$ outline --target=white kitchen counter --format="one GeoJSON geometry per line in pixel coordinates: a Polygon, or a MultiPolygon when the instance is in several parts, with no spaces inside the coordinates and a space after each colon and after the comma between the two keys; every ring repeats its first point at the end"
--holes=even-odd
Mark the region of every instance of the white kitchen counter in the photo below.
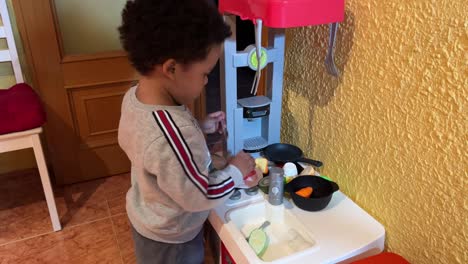
{"type": "Polygon", "coordinates": [[[225,220],[226,213],[233,208],[259,202],[265,197],[261,190],[256,196],[248,196],[242,190],[242,198],[238,201],[229,201],[224,205],[217,208],[210,213],[209,220],[214,229],[237,264],[252,263],[336,263],[341,262],[345,263],[382,252],[384,246],[385,232],[383,226],[340,191],[335,192],[329,205],[323,210],[316,212],[309,212],[297,208],[292,201],[285,203],[286,210],[290,210],[307,229],[315,241],[316,245],[312,248],[273,262],[265,262],[258,258],[248,244],[245,238],[233,223],[225,220]]]}

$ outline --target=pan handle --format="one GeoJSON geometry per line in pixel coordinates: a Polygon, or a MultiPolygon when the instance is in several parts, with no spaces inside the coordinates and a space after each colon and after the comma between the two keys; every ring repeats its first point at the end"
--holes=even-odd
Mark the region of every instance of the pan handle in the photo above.
{"type": "Polygon", "coordinates": [[[323,166],[323,163],[320,161],[310,159],[306,158],[303,157],[296,161],[307,163],[312,165],[316,167],[320,167],[323,166]]]}
{"type": "Polygon", "coordinates": [[[339,190],[339,188],[338,184],[332,181],[329,183],[331,183],[333,192],[335,192],[339,190]]]}

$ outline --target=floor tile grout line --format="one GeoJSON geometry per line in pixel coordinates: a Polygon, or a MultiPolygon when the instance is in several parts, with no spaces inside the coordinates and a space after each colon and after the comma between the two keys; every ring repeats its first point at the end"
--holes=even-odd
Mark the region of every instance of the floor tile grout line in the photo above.
{"type": "MultiPolygon", "coordinates": [[[[9,239],[5,239],[0,245],[0,246],[7,245],[14,243],[19,242],[37,237],[44,236],[55,232],[49,227],[42,230],[36,230],[37,232],[30,232],[30,234],[16,235],[9,239]]],[[[26,169],[19,172],[9,172],[0,174],[0,177],[11,177],[18,178],[20,175],[22,179],[29,178],[30,176],[34,176],[34,178],[39,178],[37,169],[26,169]]],[[[79,226],[101,220],[107,218],[107,217],[103,217],[95,220],[83,222],[78,224],[67,226],[66,229],[74,227],[79,226]]],[[[37,200],[37,203],[41,205],[46,203],[44,195],[41,187],[41,199],[37,200]]],[[[55,199],[63,197],[60,195],[61,191],[53,193],[55,194],[55,199]]],[[[117,177],[126,177],[127,173],[117,175],[117,177]]],[[[54,190],[60,189],[64,188],[53,185],[54,190]]],[[[108,212],[109,217],[113,216],[108,212]]]]}
{"type": "MultiPolygon", "coordinates": [[[[107,219],[112,217],[110,210],[109,204],[107,199],[105,199],[107,215],[108,216],[92,220],[84,222],[69,226],[65,226],[69,228],[70,228],[87,224],[102,220],[107,219]]],[[[98,203],[97,203],[95,204],[100,204],[98,203]]]]}
{"type": "Polygon", "coordinates": [[[89,224],[104,220],[108,219],[111,217],[109,216],[106,217],[97,219],[90,221],[85,222],[70,226],[65,226],[62,230],[56,231],[52,231],[40,234],[35,235],[28,237],[16,240],[11,241],[3,244],[0,244],[0,247],[24,241],[42,236],[48,235],[51,234],[60,233],[76,227],[78,227],[89,224]]]}
{"type": "Polygon", "coordinates": [[[103,220],[111,218],[109,214],[108,216],[100,218],[93,220],[88,221],[86,222],[75,224],[76,225],[67,226],[67,228],[73,228],[75,227],[84,225],[92,223],[103,220]]]}
{"type": "Polygon", "coordinates": [[[112,217],[126,215],[128,214],[125,212],[123,213],[117,213],[113,215],[110,216],[112,217]]]}
{"type": "MultiPolygon", "coordinates": [[[[10,241],[2,244],[0,244],[0,247],[6,246],[12,244],[19,242],[20,242],[31,239],[42,236],[55,233],[55,231],[50,231],[48,232],[39,234],[28,237],[22,238],[15,240],[10,241]]],[[[58,232],[60,232],[59,230],[58,232]]]]}
{"type": "MultiPolygon", "coordinates": [[[[113,214],[111,210],[109,202],[113,200],[119,199],[121,197],[116,197],[109,199],[110,198],[106,198],[107,203],[109,208],[109,210],[111,217],[114,216],[124,214],[126,214],[126,212],[122,213],[119,213],[113,214]]],[[[125,202],[126,204],[126,199],[125,202]]]]}
{"type": "Polygon", "coordinates": [[[98,221],[122,215],[127,213],[122,213],[112,214],[111,209],[110,211],[109,201],[110,200],[106,199],[107,215],[106,217],[96,219],[68,226],[67,225],[63,226],[63,229],[59,231],[50,231],[22,238],[9,241],[0,245],[0,247],[19,242],[38,237],[50,234],[64,231],[66,227],[66,229],[72,228],[84,225],[98,221]]]}
{"type": "Polygon", "coordinates": [[[110,201],[106,200],[106,203],[108,207],[109,211],[111,224],[114,235],[114,240],[116,241],[119,252],[119,253],[121,260],[122,264],[125,264],[122,253],[122,249],[118,239],[116,229],[114,220],[112,215],[111,214],[110,209],[109,202],[110,201]]]}
{"type": "MultiPolygon", "coordinates": [[[[67,238],[69,234],[72,234],[87,229],[92,228],[97,225],[108,225],[110,222],[114,237],[114,241],[117,241],[117,246],[121,259],[121,263],[125,264],[126,250],[125,252],[126,247],[125,243],[118,244],[121,242],[126,242],[126,236],[118,236],[126,233],[119,233],[121,229],[119,229],[120,217],[126,217],[126,212],[122,212],[120,201],[118,207],[115,202],[113,208],[110,208],[110,201],[116,200],[121,195],[119,191],[118,195],[107,197],[107,192],[106,197],[102,197],[101,202],[107,203],[103,206],[107,207],[107,214],[96,219],[90,219],[87,214],[81,219],[79,211],[80,210],[88,205],[94,206],[94,204],[99,205],[98,201],[88,204],[88,200],[79,206],[79,210],[77,212],[78,216],[75,220],[75,213],[72,213],[68,223],[64,225],[62,230],[58,231],[53,231],[51,227],[47,228],[47,225],[41,225],[41,227],[46,227],[35,231],[20,235],[16,234],[9,242],[6,238],[5,243],[0,243],[0,247],[7,251],[14,251],[19,247],[33,243],[40,243],[45,240],[52,239],[60,242],[67,238]]],[[[54,194],[57,204],[58,199],[64,199],[65,195],[58,193],[66,192],[62,190],[54,194]]],[[[43,195],[41,200],[36,200],[41,204],[46,204],[45,198],[43,195]]],[[[54,186],[54,190],[60,189],[58,187],[54,186]]],[[[117,257],[114,251],[114,257],[117,257]]],[[[96,212],[94,212],[94,216],[96,216],[96,212]]],[[[72,196],[75,194],[72,191],[72,196]]]]}

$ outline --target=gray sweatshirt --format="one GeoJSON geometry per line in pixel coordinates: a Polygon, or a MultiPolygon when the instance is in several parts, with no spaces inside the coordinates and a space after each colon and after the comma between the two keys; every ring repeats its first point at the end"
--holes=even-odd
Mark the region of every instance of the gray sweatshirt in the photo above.
{"type": "Polygon", "coordinates": [[[124,150],[131,162],[131,187],[127,193],[126,202],[127,213],[133,227],[142,235],[153,240],[169,243],[182,243],[191,240],[198,234],[209,214],[209,210],[224,202],[235,187],[243,183],[242,174],[235,166],[229,165],[224,169],[209,173],[211,160],[204,136],[196,120],[185,106],[169,106],[145,105],[138,101],[135,94],[137,87],[131,87],[124,97],[118,133],[119,146],[124,150]]]}

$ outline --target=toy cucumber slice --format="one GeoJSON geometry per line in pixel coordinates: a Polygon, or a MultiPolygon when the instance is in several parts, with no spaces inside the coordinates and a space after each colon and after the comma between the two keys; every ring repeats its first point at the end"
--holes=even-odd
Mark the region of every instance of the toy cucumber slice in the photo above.
{"type": "Polygon", "coordinates": [[[258,256],[262,256],[265,252],[268,246],[268,238],[265,232],[261,229],[256,229],[251,232],[251,233],[248,240],[249,245],[250,245],[256,254],[258,256]]]}

